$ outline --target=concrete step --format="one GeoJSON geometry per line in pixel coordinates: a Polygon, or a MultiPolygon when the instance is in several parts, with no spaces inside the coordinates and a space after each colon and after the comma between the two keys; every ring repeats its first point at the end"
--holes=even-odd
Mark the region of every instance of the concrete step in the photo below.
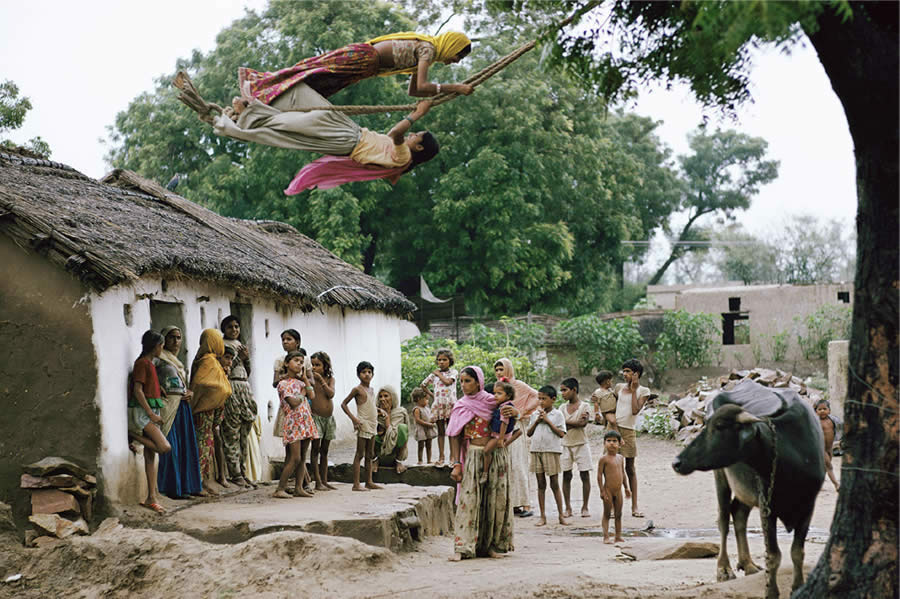
{"type": "Polygon", "coordinates": [[[401,484],[387,484],[383,489],[364,492],[353,492],[348,484],[336,483],[337,491],[317,492],[313,498],[276,499],[272,497],[274,487],[270,486],[209,502],[200,503],[180,510],[167,519],[175,528],[197,539],[215,543],[237,543],[268,533],[290,530],[353,538],[371,545],[384,547],[396,552],[414,549],[415,542],[427,536],[452,534],[455,490],[447,486],[418,487],[401,484]]]}

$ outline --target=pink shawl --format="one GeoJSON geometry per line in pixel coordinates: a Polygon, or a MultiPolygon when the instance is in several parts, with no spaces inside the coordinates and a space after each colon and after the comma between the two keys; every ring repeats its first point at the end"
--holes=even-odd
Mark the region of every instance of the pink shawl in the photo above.
{"type": "Polygon", "coordinates": [[[494,396],[484,390],[484,374],[479,366],[470,366],[476,373],[479,386],[479,391],[471,395],[465,395],[454,403],[446,432],[447,436],[457,436],[462,432],[466,424],[476,416],[489,421],[496,406],[494,396]]]}
{"type": "Polygon", "coordinates": [[[317,188],[322,189],[330,189],[349,182],[374,180],[387,178],[391,184],[395,184],[408,166],[390,168],[369,164],[361,164],[346,156],[334,156],[328,155],[319,158],[301,168],[284,192],[287,195],[296,195],[307,189],[317,188]]]}
{"type": "Polygon", "coordinates": [[[504,370],[502,376],[506,377],[515,389],[515,395],[513,404],[519,412],[519,416],[523,422],[527,422],[527,418],[534,412],[538,405],[538,392],[526,383],[515,378],[515,372],[511,361],[507,358],[501,358],[498,362],[503,364],[504,370]]]}

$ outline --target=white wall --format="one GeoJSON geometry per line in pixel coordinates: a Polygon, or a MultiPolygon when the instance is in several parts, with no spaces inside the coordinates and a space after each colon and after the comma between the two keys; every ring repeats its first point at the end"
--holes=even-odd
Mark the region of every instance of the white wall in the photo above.
{"type": "MultiPolygon", "coordinates": [[[[150,300],[183,303],[185,324],[184,337],[190,362],[197,351],[201,330],[201,307],[205,312],[205,328],[218,328],[219,318],[230,314],[230,301],[235,300],[234,291],[217,286],[169,281],[165,293],[160,279],[143,279],[136,284],[117,286],[89,297],[98,367],[97,403],[100,413],[102,445],[100,463],[109,499],[131,504],[143,498],[146,492],[142,456],[129,452],[127,434],[127,378],[140,350],[140,337],[150,326],[150,300]],[[132,306],[132,325],[126,326],[123,308],[126,303],[132,306]]],[[[263,423],[262,457],[284,456],[280,440],[271,435],[273,423],[267,420],[268,401],[278,406],[277,394],[272,387],[273,361],[283,355],[279,333],[286,328],[296,328],[301,334],[303,347],[310,353],[324,350],[332,358],[335,374],[335,411],[339,439],[352,437],[352,425],[340,409],[340,403],[357,381],[355,367],[360,360],[368,360],[375,365],[374,387],[388,383],[400,388],[400,329],[405,320],[378,312],[357,312],[333,307],[308,313],[277,310],[274,302],[239,298],[239,302],[253,304],[252,323],[245,323],[245,329],[252,331],[252,338],[243,338],[251,349],[252,370],[250,381],[263,423]]]]}

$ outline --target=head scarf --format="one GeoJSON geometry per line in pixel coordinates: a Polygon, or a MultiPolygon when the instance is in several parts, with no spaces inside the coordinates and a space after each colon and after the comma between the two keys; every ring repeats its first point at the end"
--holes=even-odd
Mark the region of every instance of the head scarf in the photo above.
{"type": "Polygon", "coordinates": [[[225,373],[218,359],[224,355],[225,349],[223,334],[215,329],[206,329],[201,334],[199,348],[192,365],[191,388],[193,395],[191,402],[191,407],[194,412],[204,412],[222,407],[232,392],[231,386],[225,373]]]}
{"type": "MultiPolygon", "coordinates": [[[[471,44],[469,38],[461,32],[448,31],[437,36],[433,36],[411,32],[402,32],[385,35],[369,40],[367,44],[374,44],[382,41],[403,40],[416,40],[431,43],[435,48],[435,62],[444,61],[457,55],[462,49],[471,44]]],[[[399,74],[412,74],[416,72],[416,67],[412,67],[378,74],[384,76],[399,74]]]]}
{"type": "Polygon", "coordinates": [[[515,397],[513,401],[513,406],[520,412],[520,418],[525,418],[531,414],[538,406],[538,392],[526,383],[515,378],[515,371],[512,362],[507,358],[502,358],[496,361],[504,365],[504,370],[501,376],[506,377],[515,389],[515,397]]]}
{"type": "MultiPolygon", "coordinates": [[[[385,385],[380,388],[376,394],[376,400],[382,391],[387,392],[391,397],[391,407],[389,411],[390,423],[390,429],[385,432],[382,436],[382,444],[380,450],[380,455],[388,455],[394,452],[398,445],[401,438],[408,434],[409,418],[407,411],[400,406],[399,395],[393,386],[389,385],[385,385]],[[401,425],[406,425],[406,431],[402,436],[399,427],[401,425]]],[[[399,461],[407,458],[405,445],[397,457],[399,461]]],[[[379,415],[379,420],[384,424],[383,419],[379,415]]]]}
{"type": "Polygon", "coordinates": [[[479,389],[475,394],[465,395],[454,403],[447,429],[447,436],[457,436],[469,421],[476,416],[489,421],[495,408],[494,396],[484,390],[484,374],[479,366],[468,366],[476,372],[479,389]]]}
{"type": "Polygon", "coordinates": [[[389,168],[371,164],[361,164],[346,156],[336,156],[326,155],[315,160],[301,168],[289,185],[284,191],[285,195],[295,195],[311,188],[330,189],[349,182],[388,179],[393,185],[410,165],[389,168]]]}
{"type": "MultiPolygon", "coordinates": [[[[188,377],[185,367],[178,357],[164,347],[160,355],[160,359],[172,365],[176,370],[187,388],[188,383],[188,377]]],[[[176,326],[168,326],[160,330],[164,340],[167,338],[168,334],[174,331],[182,332],[180,328],[176,326]]]]}

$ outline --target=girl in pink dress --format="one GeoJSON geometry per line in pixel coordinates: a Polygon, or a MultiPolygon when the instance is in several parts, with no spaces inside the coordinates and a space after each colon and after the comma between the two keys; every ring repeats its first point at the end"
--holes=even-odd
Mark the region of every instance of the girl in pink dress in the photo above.
{"type": "Polygon", "coordinates": [[[285,363],[288,373],[288,377],[279,382],[277,388],[283,413],[282,437],[283,443],[288,449],[288,457],[283,469],[274,498],[290,498],[286,491],[287,482],[297,469],[295,496],[308,497],[313,496],[304,490],[302,484],[306,477],[306,454],[312,439],[318,438],[318,433],[309,404],[309,398],[314,395],[314,388],[306,378],[304,367],[305,356],[299,351],[291,351],[286,355],[285,363]]]}

